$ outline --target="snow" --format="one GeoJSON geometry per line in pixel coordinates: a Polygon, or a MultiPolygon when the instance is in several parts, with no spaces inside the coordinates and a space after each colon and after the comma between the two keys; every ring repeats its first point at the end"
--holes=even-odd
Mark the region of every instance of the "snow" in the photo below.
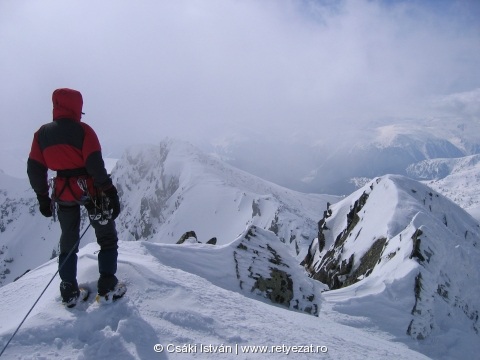
{"type": "Polygon", "coordinates": [[[411,175],[422,180],[429,186],[435,190],[441,193],[468,211],[474,217],[480,221],[480,193],[478,190],[478,186],[480,178],[480,154],[459,158],[444,158],[427,160],[411,165],[408,170],[411,175]]]}
{"type": "Polygon", "coordinates": [[[111,173],[116,164],[118,160],[119,159],[115,158],[104,157],[105,169],[106,167],[107,173],[111,173]]]}
{"type": "MultiPolygon", "coordinates": [[[[124,298],[111,305],[99,305],[92,299],[74,309],[66,309],[61,305],[58,292],[59,280],[55,279],[1,357],[8,359],[112,359],[146,359],[155,358],[188,359],[193,358],[206,359],[229,358],[241,359],[264,358],[282,358],[309,359],[315,356],[338,359],[427,359],[427,357],[392,339],[390,335],[379,330],[366,329],[354,324],[354,317],[345,316],[350,325],[340,324],[333,314],[322,314],[318,317],[292,311],[244,296],[227,281],[234,273],[234,265],[222,256],[227,247],[210,247],[200,244],[171,245],[142,242],[120,242],[119,275],[127,284],[128,291],[124,298]],[[310,344],[319,355],[285,352],[293,346],[309,346],[300,350],[310,350],[310,344]],[[222,345],[233,353],[224,355],[202,352],[222,345]],[[261,355],[247,353],[254,346],[266,346],[269,352],[261,355]],[[194,267],[205,254],[208,260],[208,266],[194,267]],[[154,353],[155,344],[162,344],[164,352],[154,353]],[[225,277],[224,281],[219,278],[219,270],[225,277]],[[272,353],[275,349],[285,353],[272,353]]],[[[0,288],[0,295],[2,299],[0,334],[2,347],[19,323],[23,315],[56,271],[57,263],[53,260],[27,274],[16,282],[0,288]]],[[[94,289],[97,269],[95,244],[87,244],[79,252],[79,282],[94,289]]]]}
{"type": "MultiPolygon", "coordinates": [[[[184,143],[169,139],[158,146],[144,145],[130,148],[119,160],[109,159],[108,164],[125,206],[117,222],[120,238],[118,277],[128,285],[126,297],[111,305],[100,305],[92,298],[72,309],[63,308],[60,301],[57,275],[3,354],[1,359],[148,359],[152,358],[187,359],[324,358],[341,359],[474,359],[480,350],[478,338],[479,276],[479,224],[455,203],[421,183],[402,176],[388,175],[375,179],[346,198],[292,191],[241,171],[184,143]],[[330,201],[332,214],[329,218],[325,251],[334,244],[337,235],[345,229],[347,213],[363,193],[369,194],[366,205],[358,213],[360,220],[353,236],[345,242],[342,257],[362,258],[376,238],[387,238],[382,255],[372,272],[349,287],[328,291],[326,285],[311,279],[300,265],[310,244],[318,248],[317,224],[330,201]],[[287,306],[271,302],[267,293],[256,287],[258,277],[266,278],[274,268],[286,271],[293,282],[291,304],[287,306]],[[423,262],[412,256],[414,232],[421,229],[421,252],[432,256],[423,262]],[[195,230],[201,243],[192,238],[180,245],[175,244],[183,232],[195,230]],[[420,272],[422,276],[422,300],[415,299],[414,284],[420,272]],[[422,341],[406,333],[410,325],[414,334],[429,335],[422,341]],[[267,353],[251,354],[255,346],[266,346],[267,353]],[[212,235],[219,239],[217,245],[204,244],[212,235]],[[313,349],[321,352],[316,354],[292,352],[313,349]],[[157,343],[165,349],[160,354],[153,350],[157,343]],[[220,350],[233,351],[228,354],[218,354],[220,350]]],[[[56,258],[49,261],[59,236],[59,225],[39,215],[35,198],[27,180],[14,179],[0,172],[0,183],[2,266],[9,269],[0,288],[0,349],[4,347],[20,322],[57,270],[56,258]],[[13,282],[26,268],[32,270],[13,282]]],[[[78,281],[94,291],[98,275],[97,252],[93,231],[89,230],[82,241],[79,257],[78,281]]]]}
{"type": "Polygon", "coordinates": [[[118,162],[113,172],[113,177],[123,201],[127,205],[118,220],[120,236],[125,240],[144,239],[165,243],[176,243],[186,231],[195,231],[200,242],[205,242],[214,237],[222,244],[231,242],[250,224],[269,229],[277,217],[278,228],[277,234],[296,251],[297,246],[299,259],[303,256],[309,244],[305,239],[312,239],[316,234],[318,217],[326,208],[327,202],[336,202],[340,198],[333,196],[301,193],[284,188],[237,169],[201,152],[196,148],[187,143],[167,139],[158,146],[142,146],[129,148],[118,162]],[[259,213],[254,216],[253,204],[258,207],[259,213]]]}
{"type": "Polygon", "coordinates": [[[332,266],[331,253],[336,263],[348,262],[352,255],[354,260],[351,275],[359,268],[362,258],[377,239],[386,239],[379,257],[374,259],[374,267],[355,284],[323,293],[322,313],[334,311],[366,319],[364,323],[392,334],[399,341],[406,341],[407,335],[422,341],[411,347],[438,359],[464,358],[473,358],[480,348],[478,341],[478,319],[480,286],[478,281],[479,273],[480,253],[478,248],[479,230],[478,222],[456,204],[420,183],[398,175],[388,175],[374,180],[370,184],[330,207],[331,213],[325,221],[325,248],[320,252],[316,243],[312,247],[313,260],[307,265],[314,267],[314,273],[328,269],[333,273],[337,268],[332,266]],[[369,195],[364,205],[358,212],[358,222],[350,227],[343,243],[338,243],[339,234],[345,234],[347,214],[363,193],[369,195]],[[418,248],[414,249],[414,236],[418,239],[418,248]]]}

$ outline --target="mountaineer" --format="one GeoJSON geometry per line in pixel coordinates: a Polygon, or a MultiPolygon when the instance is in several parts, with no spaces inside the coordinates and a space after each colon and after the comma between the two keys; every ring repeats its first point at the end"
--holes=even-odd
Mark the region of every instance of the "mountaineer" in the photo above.
{"type": "Polygon", "coordinates": [[[82,94],[76,90],[65,88],[55,89],[52,96],[53,106],[53,121],[43,125],[35,132],[27,164],[27,171],[30,183],[37,196],[41,213],[46,217],[54,217],[56,209],[61,229],[59,262],[60,290],[62,301],[67,307],[75,306],[78,299],[86,300],[89,293],[88,289],[80,289],[77,280],[77,255],[80,236],[80,205],[86,208],[100,248],[98,259],[99,278],[97,283],[98,297],[120,297],[126,292],[125,285],[119,284],[116,276],[118,251],[118,240],[115,221],[120,212],[120,204],[117,190],[106,171],[99,141],[95,132],[88,124],[81,122],[83,102],[82,94]],[[56,171],[56,177],[48,182],[48,169],[56,171]],[[51,196],[48,194],[51,187],[51,196]]]}

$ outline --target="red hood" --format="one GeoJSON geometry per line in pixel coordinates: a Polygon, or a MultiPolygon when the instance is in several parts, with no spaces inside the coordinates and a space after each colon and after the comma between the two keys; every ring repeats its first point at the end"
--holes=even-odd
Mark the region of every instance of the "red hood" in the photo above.
{"type": "Polygon", "coordinates": [[[61,88],[54,91],[52,96],[53,108],[53,121],[62,118],[67,118],[75,120],[80,121],[82,113],[83,100],[82,96],[80,92],[72,89],[65,88],[61,88]]]}

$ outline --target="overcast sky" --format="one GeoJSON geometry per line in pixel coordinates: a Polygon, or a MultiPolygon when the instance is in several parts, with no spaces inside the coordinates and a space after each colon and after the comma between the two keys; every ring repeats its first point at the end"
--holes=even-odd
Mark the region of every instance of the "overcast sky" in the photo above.
{"type": "Polygon", "coordinates": [[[433,102],[438,106],[445,99],[450,111],[465,111],[465,106],[447,103],[453,99],[470,99],[478,115],[480,81],[480,0],[440,0],[423,1],[365,0],[338,1],[328,0],[196,0],[131,1],[121,0],[0,0],[0,94],[1,148],[20,148],[28,154],[33,133],[42,124],[51,120],[51,94],[55,88],[68,87],[81,91],[84,97],[84,120],[97,131],[105,152],[115,149],[119,143],[157,142],[165,136],[212,139],[248,126],[285,138],[298,131],[320,134],[332,126],[361,125],[368,121],[389,117],[419,117],[428,115],[433,102]]]}

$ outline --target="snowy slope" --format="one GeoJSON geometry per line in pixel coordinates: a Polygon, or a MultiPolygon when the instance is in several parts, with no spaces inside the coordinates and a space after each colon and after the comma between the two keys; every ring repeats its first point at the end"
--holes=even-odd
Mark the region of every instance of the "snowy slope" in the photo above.
{"type": "MultiPolygon", "coordinates": [[[[60,235],[60,225],[52,219],[47,219],[40,214],[36,197],[26,177],[26,166],[24,162],[23,169],[25,178],[17,178],[0,171],[0,286],[9,283],[29,270],[38,266],[58,255],[58,243],[60,235]]],[[[107,168],[111,169],[115,165],[116,159],[105,159],[107,168]]],[[[95,241],[94,235],[85,237],[84,243],[95,241]]],[[[88,221],[82,216],[81,228],[85,228],[88,221]]],[[[55,176],[53,172],[49,172],[49,177],[55,176]]]]}
{"type": "Polygon", "coordinates": [[[480,229],[478,223],[456,204],[422,184],[404,177],[390,175],[377,179],[340,202],[333,204],[320,224],[320,237],[313,241],[304,264],[312,276],[328,284],[332,290],[324,293],[324,298],[337,311],[369,318],[374,325],[389,331],[401,340],[408,336],[422,342],[421,346],[430,351],[438,358],[459,358],[458,349],[452,350],[452,343],[461,344],[463,353],[472,355],[480,350],[479,342],[480,280],[480,229]],[[371,302],[377,303],[375,309],[368,307],[371,302]]]}
{"type": "MultiPolygon", "coordinates": [[[[117,224],[121,241],[119,274],[129,285],[128,296],[113,309],[100,307],[90,301],[79,309],[68,311],[59,304],[58,279],[52,284],[7,350],[6,358],[107,358],[107,354],[127,359],[161,357],[151,351],[154,344],[273,345],[323,345],[328,347],[327,357],[344,359],[425,358],[419,352],[435,359],[474,359],[480,348],[478,339],[479,283],[478,223],[455,204],[421,183],[399,176],[391,175],[376,179],[343,200],[332,196],[304,194],[286,189],[238,170],[184,142],[166,140],[155,146],[131,147],[113,169],[114,181],[118,186],[124,208],[117,224]],[[175,244],[184,232],[194,230],[201,243],[175,244]],[[306,267],[313,277],[309,278],[299,263],[307,254],[306,267]],[[204,244],[215,236],[219,245],[204,244]]],[[[6,342],[23,316],[56,270],[56,259],[44,264],[52,255],[58,241],[59,225],[39,215],[34,195],[28,184],[3,175],[0,183],[2,204],[0,241],[3,247],[1,255],[5,285],[0,288],[0,346],[6,342]],[[14,282],[14,278],[39,266],[14,282]]],[[[97,275],[95,235],[89,230],[81,244],[79,281],[94,288],[97,275]]],[[[218,354],[164,354],[164,358],[212,358],[218,354]]],[[[312,354],[295,354],[295,358],[312,359],[312,354]]],[[[241,358],[253,358],[242,351],[241,358]]]]}
{"type": "Polygon", "coordinates": [[[127,240],[135,240],[142,239],[165,243],[176,243],[185,232],[194,230],[200,242],[206,242],[215,236],[219,244],[225,244],[238,236],[250,224],[274,231],[284,243],[288,244],[293,254],[298,254],[303,257],[310,241],[316,236],[318,219],[325,209],[327,202],[337,202],[339,197],[295,192],[266,181],[237,169],[205,153],[188,143],[176,140],[166,139],[156,146],[140,146],[129,148],[117,163],[113,171],[114,179],[125,207],[118,220],[120,238],[127,240]]]}
{"type": "Polygon", "coordinates": [[[17,179],[0,172],[0,286],[13,280],[28,270],[37,267],[49,259],[56,256],[60,232],[58,224],[49,219],[44,218],[39,212],[37,199],[27,180],[23,179],[17,179]]]}
{"type": "Polygon", "coordinates": [[[423,180],[429,186],[455,202],[467,211],[478,220],[480,220],[480,155],[466,156],[468,157],[445,159],[445,158],[426,160],[411,165],[407,170],[408,174],[412,177],[423,180]]]}
{"type": "MultiPolygon", "coordinates": [[[[316,236],[316,222],[326,207],[327,201],[334,202],[339,199],[335,196],[304,194],[286,189],[234,168],[202,152],[188,143],[168,139],[157,145],[141,145],[130,148],[112,170],[112,176],[119,190],[123,209],[117,223],[120,240],[147,240],[166,243],[176,243],[186,231],[194,230],[201,242],[206,242],[214,236],[220,245],[233,240],[250,224],[274,231],[289,246],[291,253],[303,257],[310,241],[316,236]]],[[[7,284],[28,270],[37,267],[56,255],[60,233],[59,224],[40,215],[36,198],[27,180],[14,178],[0,172],[0,285],[7,284]]],[[[87,233],[82,243],[95,242],[95,235],[87,233]]],[[[85,228],[88,222],[83,218],[81,228],[85,228]]],[[[108,160],[108,166],[112,166],[114,161],[108,160]]]]}
{"type": "MultiPolygon", "coordinates": [[[[147,242],[124,242],[120,243],[119,274],[127,283],[129,288],[126,297],[111,306],[100,306],[92,300],[72,310],[65,309],[60,303],[58,292],[58,278],[53,282],[4,352],[3,359],[157,359],[254,359],[258,358],[279,359],[309,359],[319,357],[338,359],[428,359],[423,355],[410,349],[404,344],[392,340],[391,336],[379,330],[364,330],[360,327],[343,325],[322,314],[318,317],[276,306],[244,296],[238,284],[232,251],[241,239],[228,245],[214,246],[199,244],[170,245],[147,242]],[[162,353],[154,353],[155,344],[164,348],[162,353]],[[201,264],[199,259],[209,260],[201,264]],[[213,353],[223,351],[227,354],[213,353]],[[304,353],[293,353],[300,350],[304,353]]],[[[0,288],[1,303],[0,346],[4,346],[28,309],[56,270],[56,262],[52,260],[13,283],[0,288]]],[[[79,256],[79,281],[93,288],[97,272],[96,245],[90,244],[81,249],[79,256]]],[[[266,232],[259,230],[256,235],[261,243],[271,241],[266,232]]]]}

